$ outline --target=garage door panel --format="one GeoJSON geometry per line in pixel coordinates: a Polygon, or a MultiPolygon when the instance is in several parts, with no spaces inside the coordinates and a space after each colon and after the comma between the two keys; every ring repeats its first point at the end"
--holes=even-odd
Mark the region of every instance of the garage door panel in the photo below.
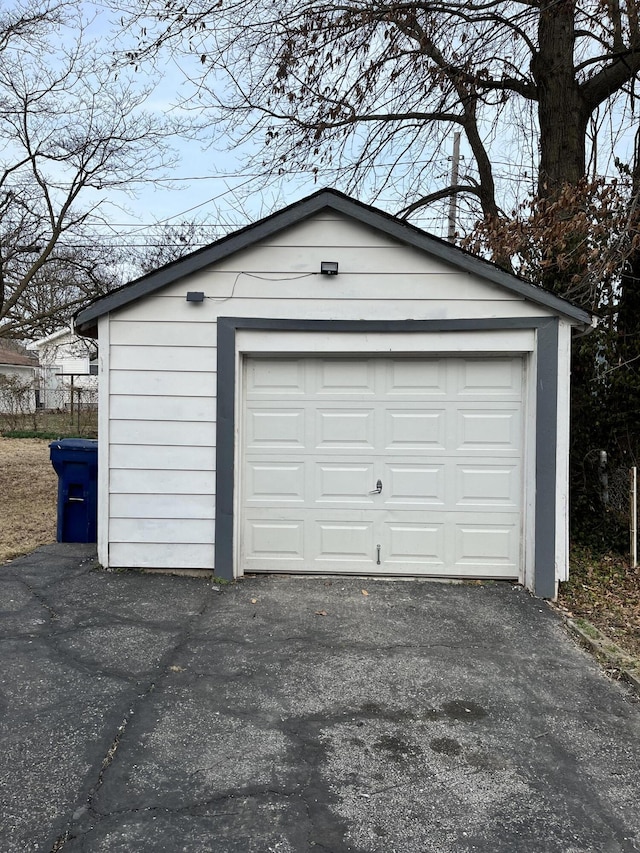
{"type": "Polygon", "coordinates": [[[511,577],[517,577],[518,543],[519,538],[517,525],[509,518],[501,522],[495,521],[484,524],[457,521],[455,525],[455,543],[454,564],[456,568],[467,573],[482,569],[494,569],[494,575],[511,573],[511,577]]]}
{"type": "Polygon", "coordinates": [[[385,449],[389,451],[407,452],[408,450],[425,451],[431,451],[444,450],[446,441],[447,417],[445,410],[407,409],[386,408],[384,415],[385,449]]]}
{"type": "Polygon", "coordinates": [[[372,463],[358,464],[349,464],[345,462],[327,463],[315,464],[315,485],[314,496],[316,504],[338,503],[355,504],[363,506],[373,506],[373,499],[369,493],[372,488],[374,467],[372,463]]]}
{"type": "Polygon", "coordinates": [[[303,504],[305,500],[305,464],[304,459],[287,463],[272,463],[268,462],[260,463],[249,462],[246,471],[246,499],[248,504],[253,504],[265,502],[278,503],[282,502],[303,504]]]}
{"type": "Polygon", "coordinates": [[[302,360],[282,359],[252,359],[249,363],[247,371],[247,392],[254,396],[263,396],[276,397],[301,395],[305,393],[306,362],[302,360]]]}
{"type": "Polygon", "coordinates": [[[389,359],[385,366],[384,377],[385,377],[384,392],[392,398],[396,396],[421,398],[426,397],[431,398],[443,397],[447,392],[447,362],[443,359],[435,359],[428,361],[421,359],[389,359]]]}
{"type": "Polygon", "coordinates": [[[440,506],[444,507],[446,499],[445,494],[445,464],[420,464],[415,462],[386,464],[384,470],[382,497],[386,506],[391,507],[397,505],[409,509],[413,507],[428,506],[440,506]]]}
{"type": "Polygon", "coordinates": [[[522,360],[510,358],[486,358],[474,357],[459,359],[457,365],[458,371],[457,394],[462,397],[476,396],[484,399],[489,398],[511,397],[520,398],[522,393],[522,360]]]}
{"type": "Polygon", "coordinates": [[[381,564],[411,566],[413,572],[425,572],[442,571],[446,565],[445,546],[445,531],[443,522],[428,522],[421,520],[410,521],[404,520],[389,520],[384,522],[381,545],[381,564]]]}
{"type": "Polygon", "coordinates": [[[485,452],[504,451],[510,451],[520,454],[520,439],[521,427],[520,412],[518,408],[501,409],[497,410],[488,408],[478,409],[457,409],[456,439],[456,449],[465,452],[477,449],[485,452]]]}
{"type": "Polygon", "coordinates": [[[312,562],[321,563],[352,564],[357,563],[363,566],[373,565],[375,549],[374,542],[374,528],[373,521],[359,521],[346,518],[339,520],[330,520],[326,518],[321,518],[315,521],[311,558],[312,562]]]}
{"type": "Polygon", "coordinates": [[[456,484],[455,506],[467,509],[492,510],[496,508],[517,510],[519,504],[520,484],[519,467],[515,464],[498,465],[494,464],[488,465],[461,463],[456,466],[455,478],[456,484]]]}
{"type": "Polygon", "coordinates": [[[371,408],[363,409],[347,409],[335,407],[330,409],[324,408],[316,411],[316,438],[315,445],[318,450],[352,448],[373,451],[375,447],[375,409],[371,408]]]}
{"type": "Polygon", "coordinates": [[[317,392],[318,396],[329,395],[340,395],[373,397],[376,393],[376,363],[374,359],[359,360],[355,359],[327,359],[318,361],[318,377],[317,392]]]}
{"type": "Polygon", "coordinates": [[[282,561],[304,563],[304,520],[293,517],[289,517],[285,519],[276,519],[248,517],[243,526],[243,540],[242,545],[245,558],[248,563],[269,565],[273,567],[273,563],[282,561]]]}
{"type": "Polygon", "coordinates": [[[272,448],[283,449],[305,449],[305,409],[292,409],[264,408],[254,409],[247,414],[247,450],[272,448]]]}

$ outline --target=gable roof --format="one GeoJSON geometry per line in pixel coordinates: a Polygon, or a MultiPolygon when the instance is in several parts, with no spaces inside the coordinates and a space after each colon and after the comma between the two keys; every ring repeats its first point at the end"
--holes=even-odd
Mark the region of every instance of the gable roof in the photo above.
{"type": "Polygon", "coordinates": [[[423,251],[464,271],[501,286],[526,299],[552,310],[584,325],[592,325],[592,315],[556,295],[510,273],[499,267],[387,213],[362,203],[334,189],[323,189],[277,212],[226,236],[211,244],[147,274],[96,300],[76,313],[74,327],[77,334],[96,336],[98,319],[106,313],[118,309],[246,248],[326,209],[345,215],[376,229],[409,246],[423,251]]]}
{"type": "Polygon", "coordinates": [[[7,366],[26,366],[34,369],[37,365],[37,359],[27,354],[21,353],[7,346],[0,344],[0,365],[7,366]]]}

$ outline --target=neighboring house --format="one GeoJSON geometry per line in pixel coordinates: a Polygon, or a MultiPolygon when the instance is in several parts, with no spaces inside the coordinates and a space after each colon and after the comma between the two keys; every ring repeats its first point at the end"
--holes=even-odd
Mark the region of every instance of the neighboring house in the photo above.
{"type": "Polygon", "coordinates": [[[46,409],[68,409],[79,400],[83,406],[97,403],[97,347],[94,342],[76,335],[68,328],[64,328],[46,337],[30,343],[26,348],[37,354],[39,365],[38,373],[39,385],[39,405],[46,409]]]}
{"type": "Polygon", "coordinates": [[[0,394],[0,413],[31,412],[35,410],[36,404],[35,384],[37,364],[37,360],[28,354],[19,351],[0,343],[0,378],[18,380],[18,387],[5,389],[0,394]]]}
{"type": "Polygon", "coordinates": [[[101,364],[99,455],[99,560],[104,566],[212,570],[223,579],[264,571],[507,579],[520,582],[540,596],[553,597],[568,571],[568,471],[570,350],[572,330],[588,330],[594,318],[577,307],[400,220],[332,190],[324,190],[99,299],[78,313],[75,328],[81,334],[98,338],[101,364]]]}

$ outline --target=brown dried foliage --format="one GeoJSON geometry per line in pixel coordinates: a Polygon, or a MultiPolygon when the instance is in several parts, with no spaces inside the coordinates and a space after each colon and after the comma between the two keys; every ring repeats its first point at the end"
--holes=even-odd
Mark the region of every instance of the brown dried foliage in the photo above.
{"type": "Polygon", "coordinates": [[[557,604],[567,615],[585,618],[630,654],[640,657],[640,568],[630,569],[628,559],[617,554],[596,554],[588,549],[576,547],[572,550],[570,580],[561,586],[557,604]]]}
{"type": "Polygon", "coordinates": [[[0,437],[0,563],[26,553],[41,545],[56,541],[57,477],[49,460],[48,441],[39,439],[12,440],[0,437]]]}
{"type": "Polygon", "coordinates": [[[565,184],[550,198],[532,197],[511,211],[511,215],[485,219],[477,224],[476,230],[464,242],[464,247],[476,254],[487,255],[523,277],[539,283],[577,302],[587,309],[598,312],[611,306],[623,264],[640,245],[639,219],[637,213],[637,198],[630,197],[630,187],[621,181],[585,180],[576,185],[565,184]]]}

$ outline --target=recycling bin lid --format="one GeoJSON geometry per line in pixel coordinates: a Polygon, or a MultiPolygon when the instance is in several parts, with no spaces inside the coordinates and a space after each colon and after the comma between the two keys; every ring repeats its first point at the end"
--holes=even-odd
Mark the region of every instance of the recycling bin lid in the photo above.
{"type": "Polygon", "coordinates": [[[99,442],[95,439],[73,438],[65,438],[50,443],[48,447],[63,450],[95,451],[99,442]]]}

